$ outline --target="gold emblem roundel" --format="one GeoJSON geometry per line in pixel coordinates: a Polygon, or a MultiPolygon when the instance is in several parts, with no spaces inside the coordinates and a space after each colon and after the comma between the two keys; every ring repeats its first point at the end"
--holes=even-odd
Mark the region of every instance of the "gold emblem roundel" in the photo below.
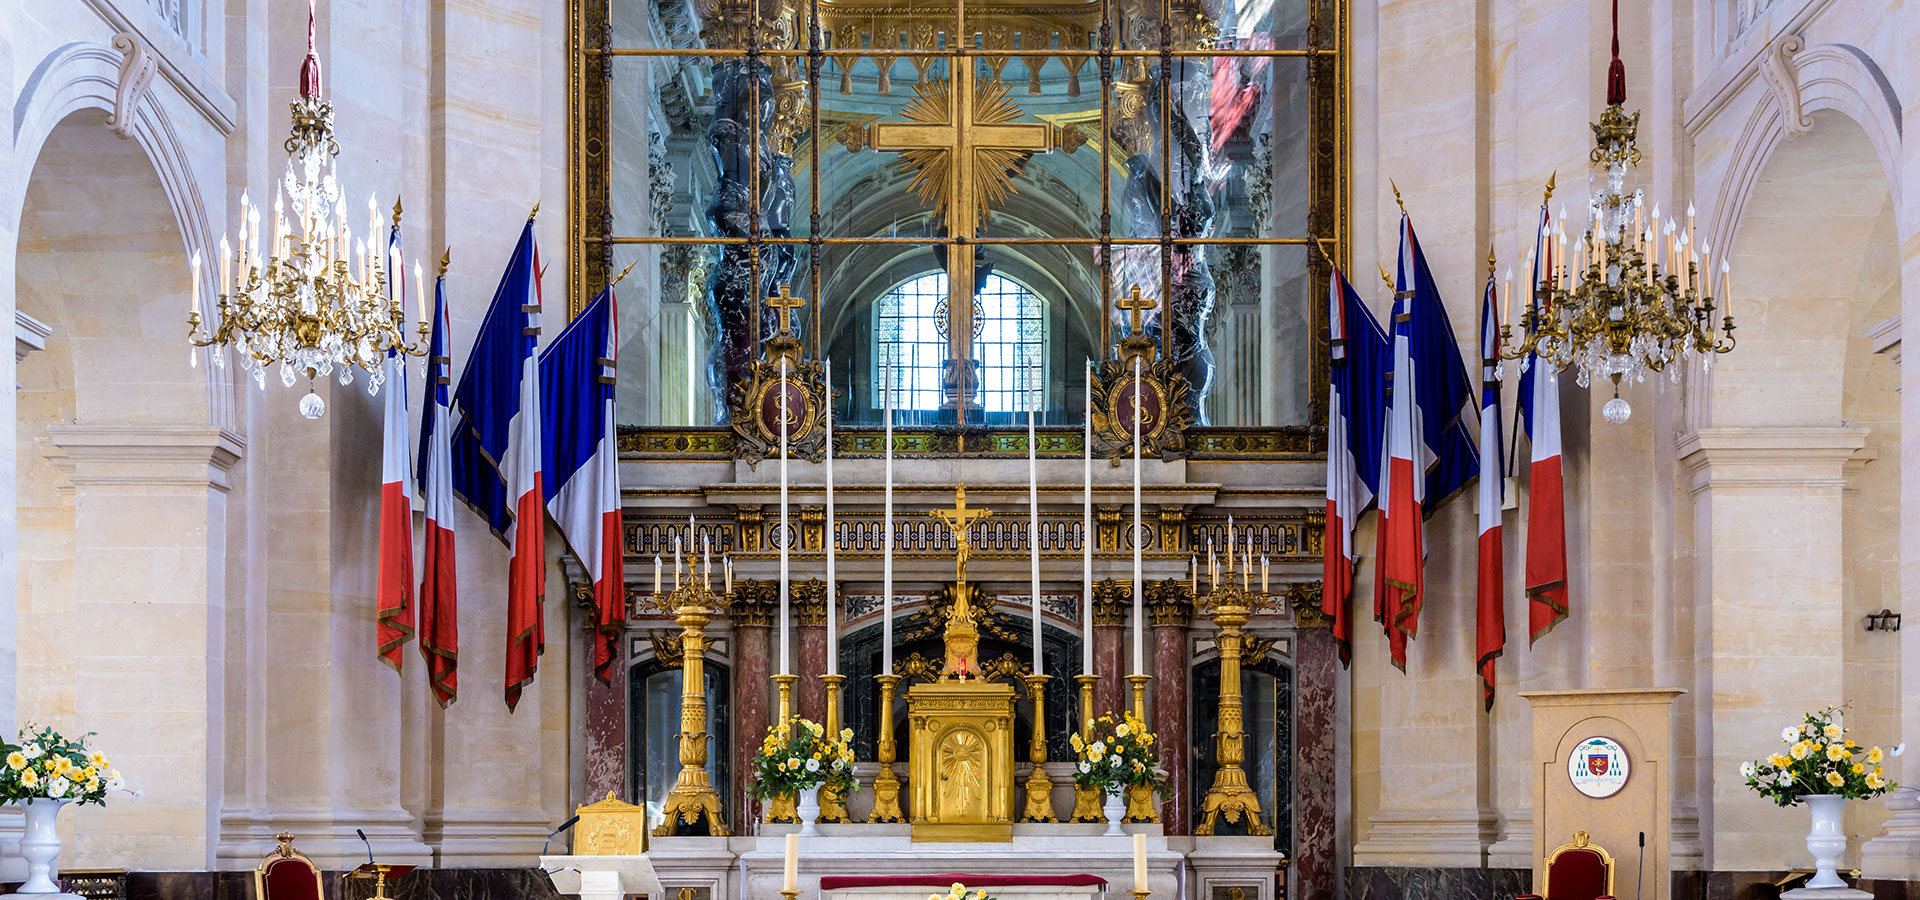
{"type": "Polygon", "coordinates": [[[1135,414],[1137,394],[1141,436],[1143,442],[1153,442],[1164,429],[1166,424],[1167,397],[1165,388],[1156,378],[1144,377],[1137,379],[1127,377],[1119,380],[1108,390],[1107,401],[1116,429],[1130,442],[1136,430],[1135,414]]]}
{"type": "Polygon", "coordinates": [[[816,407],[814,397],[799,380],[790,378],[784,384],[777,377],[758,380],[749,397],[749,407],[753,410],[770,443],[777,446],[781,437],[782,417],[785,416],[788,443],[799,443],[809,436],[814,426],[816,407]]]}

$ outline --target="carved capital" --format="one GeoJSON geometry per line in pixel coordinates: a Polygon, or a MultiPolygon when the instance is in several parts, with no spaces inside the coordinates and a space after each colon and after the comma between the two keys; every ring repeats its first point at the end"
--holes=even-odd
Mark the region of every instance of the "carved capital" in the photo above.
{"type": "Polygon", "coordinates": [[[771,627],[778,610],[778,590],[775,582],[760,580],[737,580],[729,604],[729,615],[735,627],[771,627]]]}
{"type": "Polygon", "coordinates": [[[826,619],[826,584],[818,579],[809,579],[805,581],[793,582],[790,588],[790,601],[793,607],[798,626],[824,626],[826,619]]]}
{"type": "Polygon", "coordinates": [[[1093,624],[1097,626],[1126,626],[1130,611],[1132,591],[1131,580],[1119,581],[1109,578],[1097,582],[1094,587],[1093,624]]]}
{"type": "Polygon", "coordinates": [[[1182,580],[1169,579],[1148,583],[1143,599],[1150,623],[1155,626],[1188,628],[1192,621],[1195,605],[1189,583],[1182,580]]]}
{"type": "Polygon", "coordinates": [[[1292,583],[1286,587],[1286,603],[1293,613],[1297,623],[1302,627],[1322,628],[1331,626],[1331,619],[1322,612],[1321,607],[1323,592],[1323,583],[1318,581],[1292,583]]]}

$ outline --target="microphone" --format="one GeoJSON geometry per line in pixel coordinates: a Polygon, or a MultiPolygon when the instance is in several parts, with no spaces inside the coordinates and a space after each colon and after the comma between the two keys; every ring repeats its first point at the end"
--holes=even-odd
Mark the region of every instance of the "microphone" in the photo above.
{"type": "Polygon", "coordinates": [[[580,816],[576,814],[565,821],[548,835],[541,851],[541,856],[546,856],[552,838],[572,828],[579,820],[580,816]]]}
{"type": "Polygon", "coordinates": [[[374,854],[370,843],[362,828],[356,828],[355,833],[363,842],[367,849],[369,857],[369,865],[375,864],[374,854]]]}
{"type": "Polygon", "coordinates": [[[1638,837],[1638,842],[1639,846],[1636,879],[1636,893],[1638,894],[1642,888],[1644,871],[1644,858],[1646,843],[1646,836],[1644,831],[1640,831],[1638,837]]]}

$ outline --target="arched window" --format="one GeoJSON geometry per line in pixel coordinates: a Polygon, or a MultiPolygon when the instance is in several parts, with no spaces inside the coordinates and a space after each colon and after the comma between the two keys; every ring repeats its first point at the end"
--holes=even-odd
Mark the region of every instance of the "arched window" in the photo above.
{"type": "MultiPolygon", "coordinates": [[[[932,410],[940,408],[942,367],[948,357],[947,314],[948,281],[945,272],[932,272],[909,279],[887,292],[875,306],[875,368],[872,375],[877,407],[884,405],[883,380],[892,377],[895,408],[906,410],[932,410]]],[[[986,412],[1044,411],[1046,374],[1045,352],[1045,308],[1043,299],[1011,278],[995,273],[987,276],[975,301],[974,355],[982,365],[980,397],[986,412]]]]}

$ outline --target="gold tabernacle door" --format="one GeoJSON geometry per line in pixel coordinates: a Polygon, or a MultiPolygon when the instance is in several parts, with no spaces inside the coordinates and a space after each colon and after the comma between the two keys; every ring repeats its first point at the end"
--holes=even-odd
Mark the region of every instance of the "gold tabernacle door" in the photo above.
{"type": "Polygon", "coordinates": [[[952,841],[1011,841],[1013,815],[1015,690],[1011,685],[970,679],[915,684],[908,692],[910,731],[912,840],[917,842],[952,841]]]}

